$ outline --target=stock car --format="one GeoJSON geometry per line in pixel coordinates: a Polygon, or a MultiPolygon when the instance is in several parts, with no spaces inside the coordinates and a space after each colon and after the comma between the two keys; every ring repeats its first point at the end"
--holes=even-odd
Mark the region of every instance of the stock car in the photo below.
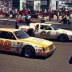
{"type": "MultiPolygon", "coordinates": [[[[72,31],[63,29],[56,28],[54,25],[55,24],[45,23],[35,23],[33,24],[28,27],[29,26],[25,27],[27,26],[23,26],[19,27],[22,28],[20,29],[25,28],[25,30],[28,29],[28,31],[30,27],[32,29],[33,28],[34,32],[33,30],[34,34],[35,38],[36,37],[50,39],[57,39],[57,40],[62,42],[70,40],[72,40],[72,31]],[[32,25],[33,27],[31,27],[32,25]],[[34,25],[35,26],[33,26],[33,25],[34,25]]],[[[30,31],[30,33],[31,33],[31,32],[30,31]]],[[[33,34],[33,33],[32,32],[32,34],[33,34]]]]}
{"type": "Polygon", "coordinates": [[[21,54],[23,56],[28,57],[32,57],[37,55],[40,56],[46,57],[51,54],[52,55],[56,48],[55,47],[53,43],[53,42],[46,40],[38,38],[32,37],[30,37],[27,33],[20,29],[16,29],[4,28],[0,28],[0,51],[4,51],[16,53],[21,54]]]}

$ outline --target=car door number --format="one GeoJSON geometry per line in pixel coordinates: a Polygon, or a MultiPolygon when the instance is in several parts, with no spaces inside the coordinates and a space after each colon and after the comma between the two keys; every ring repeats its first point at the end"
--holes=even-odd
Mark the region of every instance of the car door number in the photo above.
{"type": "Polygon", "coordinates": [[[11,41],[7,40],[6,41],[0,40],[0,49],[5,48],[6,50],[10,50],[11,45],[11,41]]]}
{"type": "Polygon", "coordinates": [[[49,37],[50,37],[50,33],[52,32],[48,31],[50,32],[47,32],[46,36],[49,37]]]}
{"type": "Polygon", "coordinates": [[[47,32],[43,31],[39,34],[44,37],[47,36],[45,37],[50,37],[50,33],[52,33],[50,31],[46,33],[47,32]]]}
{"type": "Polygon", "coordinates": [[[42,31],[40,34],[41,37],[45,37],[46,35],[46,31],[42,31]]]}

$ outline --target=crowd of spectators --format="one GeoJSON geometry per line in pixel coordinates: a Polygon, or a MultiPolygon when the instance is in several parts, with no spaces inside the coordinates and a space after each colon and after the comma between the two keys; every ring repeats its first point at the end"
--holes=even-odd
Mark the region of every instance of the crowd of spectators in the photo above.
{"type": "Polygon", "coordinates": [[[41,19],[45,19],[43,18],[47,16],[49,17],[48,20],[51,21],[52,19],[52,17],[53,19],[55,15],[56,16],[58,20],[60,15],[62,20],[60,21],[67,20],[67,17],[72,17],[72,14],[67,11],[68,12],[65,12],[57,10],[49,10],[43,9],[36,11],[32,9],[27,8],[29,9],[25,8],[21,11],[20,11],[17,9],[12,9],[11,7],[7,8],[9,7],[3,7],[5,8],[0,8],[0,16],[3,15],[3,17],[8,18],[15,18],[16,20],[16,17],[19,21],[20,22],[25,22],[25,21],[29,23],[29,21],[30,23],[32,18],[36,18],[36,19],[41,17],[41,19]],[[64,20],[64,18],[65,18],[65,19],[64,20]]]}

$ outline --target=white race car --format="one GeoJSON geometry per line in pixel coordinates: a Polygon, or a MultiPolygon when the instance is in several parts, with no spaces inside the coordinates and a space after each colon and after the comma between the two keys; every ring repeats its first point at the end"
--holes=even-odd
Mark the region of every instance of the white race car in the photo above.
{"type": "MultiPolygon", "coordinates": [[[[35,23],[34,26],[32,25],[34,27],[30,27],[33,28],[35,37],[37,37],[49,39],[58,39],[56,40],[61,41],[64,42],[62,41],[72,40],[72,31],[63,29],[59,29],[54,26],[54,24],[42,23],[35,23]]],[[[24,26],[24,28],[25,28],[25,27],[24,26]]],[[[30,31],[30,33],[31,33],[31,32],[30,31]]]]}

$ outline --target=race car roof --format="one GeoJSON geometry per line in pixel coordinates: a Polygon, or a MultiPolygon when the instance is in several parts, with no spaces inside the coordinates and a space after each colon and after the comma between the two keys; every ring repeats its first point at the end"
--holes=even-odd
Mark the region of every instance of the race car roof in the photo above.
{"type": "Polygon", "coordinates": [[[36,26],[37,24],[42,25],[46,25],[51,26],[53,24],[47,23],[37,23],[36,26]]]}
{"type": "Polygon", "coordinates": [[[30,23],[30,27],[34,25],[38,25],[36,24],[41,25],[51,25],[53,24],[46,22],[48,23],[30,23]]]}

